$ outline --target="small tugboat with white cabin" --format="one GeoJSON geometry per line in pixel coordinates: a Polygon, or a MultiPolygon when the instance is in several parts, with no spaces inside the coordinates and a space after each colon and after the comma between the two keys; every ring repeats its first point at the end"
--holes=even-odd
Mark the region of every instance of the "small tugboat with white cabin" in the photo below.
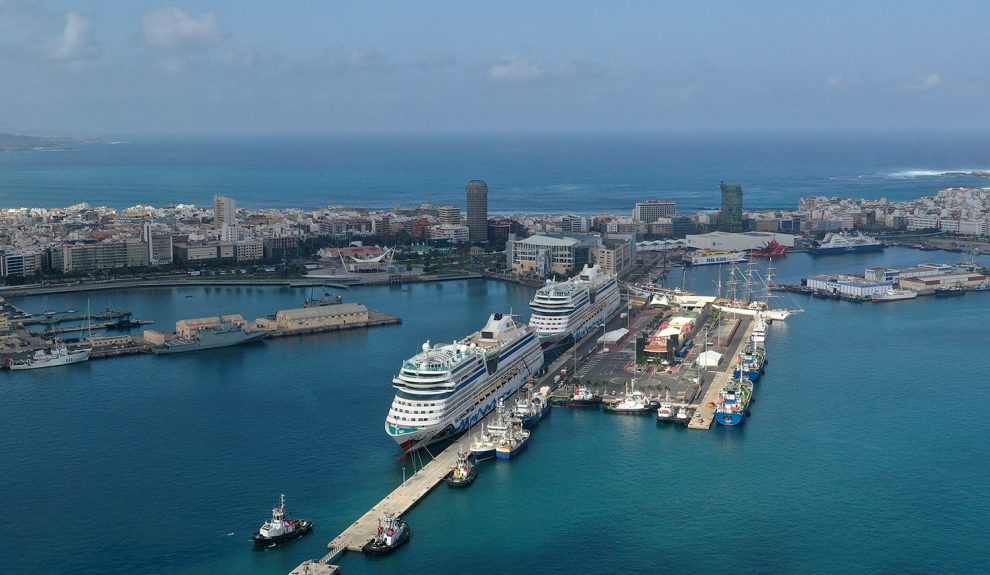
{"type": "Polygon", "coordinates": [[[284,493],[280,497],[280,505],[272,509],[272,519],[264,524],[253,537],[255,547],[272,547],[297,538],[309,533],[313,527],[312,522],[304,519],[289,519],[287,514],[284,493]]]}
{"type": "Polygon", "coordinates": [[[372,556],[384,555],[390,553],[408,541],[411,535],[411,530],[407,523],[392,512],[386,511],[380,519],[377,533],[374,539],[362,548],[364,554],[372,556]]]}
{"type": "Polygon", "coordinates": [[[474,481],[477,475],[477,467],[469,454],[459,450],[455,464],[451,472],[445,479],[448,486],[453,487],[467,487],[474,481]]]}

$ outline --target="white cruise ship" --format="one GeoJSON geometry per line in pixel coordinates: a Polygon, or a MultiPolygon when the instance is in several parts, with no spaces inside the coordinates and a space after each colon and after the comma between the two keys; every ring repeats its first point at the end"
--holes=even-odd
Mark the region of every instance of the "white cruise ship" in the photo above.
{"type": "Polygon", "coordinates": [[[614,314],[620,308],[620,294],[616,276],[604,274],[599,267],[586,265],[577,276],[565,282],[548,281],[546,285],[538,290],[530,304],[531,311],[530,326],[536,331],[545,348],[573,334],[575,343],[597,328],[600,328],[603,321],[614,314]]]}
{"type": "Polygon", "coordinates": [[[514,315],[495,313],[481,330],[460,341],[434,346],[424,343],[422,352],[404,362],[392,384],[398,390],[385,421],[385,431],[407,452],[466,431],[492,409],[498,401],[515,392],[542,367],[543,353],[536,334],[514,315]]]}

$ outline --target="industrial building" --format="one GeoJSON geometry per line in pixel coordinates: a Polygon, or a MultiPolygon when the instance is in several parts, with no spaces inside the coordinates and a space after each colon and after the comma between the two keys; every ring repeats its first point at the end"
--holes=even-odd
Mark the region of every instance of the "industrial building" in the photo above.
{"type": "Polygon", "coordinates": [[[902,269],[885,268],[881,267],[875,268],[867,268],[865,271],[865,278],[870,281],[899,283],[901,279],[936,276],[955,273],[958,269],[954,266],[947,264],[927,263],[929,264],[921,264],[914,268],[902,269]]]}
{"type": "Polygon", "coordinates": [[[356,326],[366,325],[369,320],[369,313],[365,305],[351,303],[284,310],[278,311],[273,318],[260,318],[255,321],[256,327],[260,329],[275,330],[279,335],[297,333],[304,333],[314,331],[325,331],[356,326]]]}
{"type": "Polygon", "coordinates": [[[780,244],[789,248],[793,247],[797,236],[787,234],[768,232],[756,232],[732,233],[717,231],[704,234],[687,235],[685,239],[688,248],[724,251],[740,251],[757,250],[765,246],[772,241],[776,241],[780,244]]]}
{"type": "Polygon", "coordinates": [[[873,281],[859,276],[843,275],[822,275],[807,278],[806,283],[808,288],[833,294],[864,298],[883,293],[893,288],[894,284],[890,281],[873,281]]]}
{"type": "Polygon", "coordinates": [[[966,272],[968,273],[956,273],[933,276],[901,278],[900,283],[901,288],[916,291],[920,294],[924,295],[934,293],[937,288],[946,287],[954,287],[958,286],[967,289],[971,289],[985,286],[990,284],[990,277],[976,273],[966,272]]]}

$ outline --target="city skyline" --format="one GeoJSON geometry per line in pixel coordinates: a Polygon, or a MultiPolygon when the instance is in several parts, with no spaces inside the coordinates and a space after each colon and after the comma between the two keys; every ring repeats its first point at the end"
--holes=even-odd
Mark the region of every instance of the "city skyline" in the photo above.
{"type": "Polygon", "coordinates": [[[631,2],[614,11],[579,2],[564,12],[548,3],[426,5],[336,4],[278,7],[221,0],[150,4],[115,1],[81,5],[61,0],[7,1],[0,2],[0,71],[8,89],[0,93],[0,104],[7,112],[0,131],[31,134],[117,136],[148,134],[251,134],[256,133],[709,131],[738,130],[980,130],[990,125],[990,116],[981,99],[988,87],[982,58],[987,42],[980,26],[990,11],[986,4],[957,3],[929,6],[923,3],[888,5],[843,2],[822,6],[765,2],[745,8],[722,1],[700,10],[692,6],[631,2]]]}

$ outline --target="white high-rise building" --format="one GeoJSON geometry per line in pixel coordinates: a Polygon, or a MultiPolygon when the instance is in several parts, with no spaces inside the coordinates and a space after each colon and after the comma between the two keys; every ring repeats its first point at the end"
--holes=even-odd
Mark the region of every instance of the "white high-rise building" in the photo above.
{"type": "Polygon", "coordinates": [[[214,228],[222,231],[224,224],[236,225],[236,203],[235,199],[222,196],[214,196],[214,228]]]}
{"type": "Polygon", "coordinates": [[[438,218],[439,224],[444,225],[458,226],[461,225],[461,216],[459,207],[447,205],[438,207],[438,218]]]}
{"type": "Polygon", "coordinates": [[[674,216],[676,211],[676,206],[675,202],[664,200],[651,200],[644,202],[636,202],[632,217],[636,221],[650,223],[655,222],[662,218],[669,218],[674,216]]]}

